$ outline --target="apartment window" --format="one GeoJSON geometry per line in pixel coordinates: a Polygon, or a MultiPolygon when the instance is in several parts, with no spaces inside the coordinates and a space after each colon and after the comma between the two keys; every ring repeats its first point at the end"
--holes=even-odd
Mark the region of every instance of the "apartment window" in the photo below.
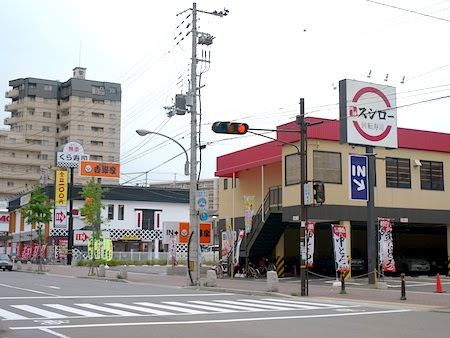
{"type": "Polygon", "coordinates": [[[48,154],[42,154],[41,157],[42,160],[48,160],[48,154]]]}
{"type": "Polygon", "coordinates": [[[42,131],[46,132],[50,132],[50,126],[42,126],[42,131]]]}
{"type": "Polygon", "coordinates": [[[118,220],[124,220],[124,205],[118,205],[118,220]]]}
{"type": "Polygon", "coordinates": [[[79,131],[84,131],[84,125],[78,125],[77,128],[79,131]]]}
{"type": "Polygon", "coordinates": [[[95,118],[104,118],[104,114],[102,113],[92,112],[92,117],[95,118]]]}
{"type": "Polygon", "coordinates": [[[11,153],[11,157],[15,157],[16,153],[15,155],[15,152],[11,152],[10,155],[11,153]]]}
{"type": "Polygon", "coordinates": [[[104,105],[104,100],[93,100],[95,99],[92,100],[93,104],[99,104],[104,105]]]}
{"type": "Polygon", "coordinates": [[[16,143],[16,138],[8,138],[7,140],[6,138],[6,143],[16,143]]]}
{"type": "Polygon", "coordinates": [[[101,141],[91,141],[91,145],[94,146],[103,146],[103,142],[101,141]]]}
{"type": "Polygon", "coordinates": [[[36,98],[34,95],[30,95],[29,97],[28,95],[28,100],[32,102],[34,102],[36,98]]]}
{"type": "Polygon", "coordinates": [[[42,140],[42,145],[45,146],[49,146],[49,140],[42,140]]]}
{"type": "Polygon", "coordinates": [[[34,110],[30,110],[29,112],[28,110],[28,115],[34,116],[35,111],[34,110]]]}
{"type": "Polygon", "coordinates": [[[228,179],[224,179],[224,190],[227,190],[228,188],[228,179]]]}
{"type": "Polygon", "coordinates": [[[99,155],[91,155],[90,158],[92,160],[99,161],[103,161],[103,156],[99,155]]]}
{"type": "Polygon", "coordinates": [[[408,159],[396,158],[392,158],[386,157],[385,164],[386,162],[386,187],[401,188],[411,188],[411,181],[410,160],[408,159]]]}
{"type": "Polygon", "coordinates": [[[84,141],[81,139],[77,140],[77,142],[81,145],[83,145],[84,141]]]}
{"type": "Polygon", "coordinates": [[[108,147],[111,148],[115,148],[115,142],[108,142],[108,147]]]}
{"type": "Polygon", "coordinates": [[[52,85],[44,85],[44,91],[52,91],[52,85]]]}
{"type": "Polygon", "coordinates": [[[102,127],[98,127],[92,126],[91,129],[92,132],[103,132],[104,130],[104,128],[102,127]]]}
{"type": "Polygon", "coordinates": [[[12,181],[8,181],[7,184],[8,187],[13,187],[14,186],[14,182],[12,181]]]}
{"type": "Polygon", "coordinates": [[[53,103],[53,99],[48,98],[44,98],[44,103],[48,104],[52,104],[53,103]]]}
{"type": "Polygon", "coordinates": [[[313,176],[314,180],[318,180],[323,182],[341,184],[342,182],[341,154],[336,152],[314,151],[313,154],[313,176]]]}
{"type": "Polygon", "coordinates": [[[51,112],[43,112],[43,117],[50,118],[51,118],[51,112]]]}
{"type": "Polygon", "coordinates": [[[117,88],[113,87],[110,87],[109,90],[110,93],[113,94],[117,93],[117,88]]]}
{"type": "Polygon", "coordinates": [[[443,168],[443,162],[428,161],[420,160],[421,164],[420,171],[421,185],[421,189],[426,190],[437,190],[444,191],[443,168]]]}
{"type": "Polygon", "coordinates": [[[27,130],[32,130],[32,125],[31,124],[27,124],[26,127],[27,130]]]}
{"type": "Polygon", "coordinates": [[[109,133],[111,134],[115,134],[115,128],[109,128],[109,133]]]}
{"type": "Polygon", "coordinates": [[[83,102],[84,104],[85,100],[85,97],[79,97],[79,102],[83,102]]]}
{"type": "Polygon", "coordinates": [[[109,204],[108,207],[108,219],[113,220],[114,218],[114,206],[113,204],[109,204]]]}
{"type": "Polygon", "coordinates": [[[84,116],[85,114],[85,112],[83,111],[78,111],[78,116],[84,116]]]}
{"type": "Polygon", "coordinates": [[[92,94],[99,95],[105,95],[105,87],[101,86],[92,86],[92,94]]]}
{"type": "Polygon", "coordinates": [[[110,162],[114,162],[114,156],[108,156],[108,161],[110,162]]]}
{"type": "Polygon", "coordinates": [[[109,114],[110,121],[111,120],[115,120],[116,118],[116,114],[111,113],[112,114],[109,114]]]}
{"type": "Polygon", "coordinates": [[[116,101],[112,100],[110,102],[110,106],[116,106],[116,101]]]}
{"type": "Polygon", "coordinates": [[[36,83],[29,83],[28,88],[31,89],[36,89],[36,83]]]}

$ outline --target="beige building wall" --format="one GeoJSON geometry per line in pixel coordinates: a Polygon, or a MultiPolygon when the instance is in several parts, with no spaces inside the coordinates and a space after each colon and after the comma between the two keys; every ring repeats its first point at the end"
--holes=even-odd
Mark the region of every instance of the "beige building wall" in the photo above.
{"type": "Polygon", "coordinates": [[[233,178],[220,178],[219,189],[219,194],[221,203],[219,205],[219,212],[220,218],[242,217],[244,214],[244,208],[243,195],[254,195],[254,212],[255,214],[262,203],[262,199],[267,195],[270,187],[274,187],[281,186],[282,183],[280,173],[282,169],[281,162],[254,168],[239,172],[239,178],[236,178],[236,186],[234,189],[232,183],[233,178]],[[224,180],[228,180],[228,188],[224,189],[224,180]]]}

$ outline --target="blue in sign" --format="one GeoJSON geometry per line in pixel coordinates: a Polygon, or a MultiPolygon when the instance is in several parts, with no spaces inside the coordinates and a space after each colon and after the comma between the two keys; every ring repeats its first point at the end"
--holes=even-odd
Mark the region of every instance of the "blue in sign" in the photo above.
{"type": "Polygon", "coordinates": [[[200,214],[200,218],[202,221],[206,221],[207,220],[209,216],[207,212],[205,211],[204,211],[200,214]]]}
{"type": "Polygon", "coordinates": [[[205,198],[199,198],[198,201],[198,205],[201,207],[205,207],[207,204],[207,202],[205,198]]]}
{"type": "Polygon", "coordinates": [[[368,167],[367,156],[354,155],[350,155],[350,200],[357,200],[368,201],[368,167]]]}

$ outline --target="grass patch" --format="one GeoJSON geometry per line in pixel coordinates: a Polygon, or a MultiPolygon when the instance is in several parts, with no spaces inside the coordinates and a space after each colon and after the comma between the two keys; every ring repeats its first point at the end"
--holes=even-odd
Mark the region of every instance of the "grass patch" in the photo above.
{"type": "Polygon", "coordinates": [[[289,295],[294,296],[299,296],[299,293],[297,292],[291,292],[291,294],[289,295]]]}

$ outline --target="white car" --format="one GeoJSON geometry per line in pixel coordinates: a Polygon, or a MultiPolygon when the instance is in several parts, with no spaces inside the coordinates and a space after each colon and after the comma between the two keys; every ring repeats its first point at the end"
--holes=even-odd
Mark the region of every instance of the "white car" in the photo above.
{"type": "Polygon", "coordinates": [[[4,270],[3,271],[7,270],[12,271],[13,264],[10,258],[7,254],[1,253],[0,254],[0,269],[4,270]]]}
{"type": "Polygon", "coordinates": [[[395,262],[397,269],[397,271],[406,272],[404,273],[411,272],[429,272],[430,270],[430,264],[426,259],[417,257],[407,257],[401,253],[397,253],[399,254],[395,257],[395,262]]]}

